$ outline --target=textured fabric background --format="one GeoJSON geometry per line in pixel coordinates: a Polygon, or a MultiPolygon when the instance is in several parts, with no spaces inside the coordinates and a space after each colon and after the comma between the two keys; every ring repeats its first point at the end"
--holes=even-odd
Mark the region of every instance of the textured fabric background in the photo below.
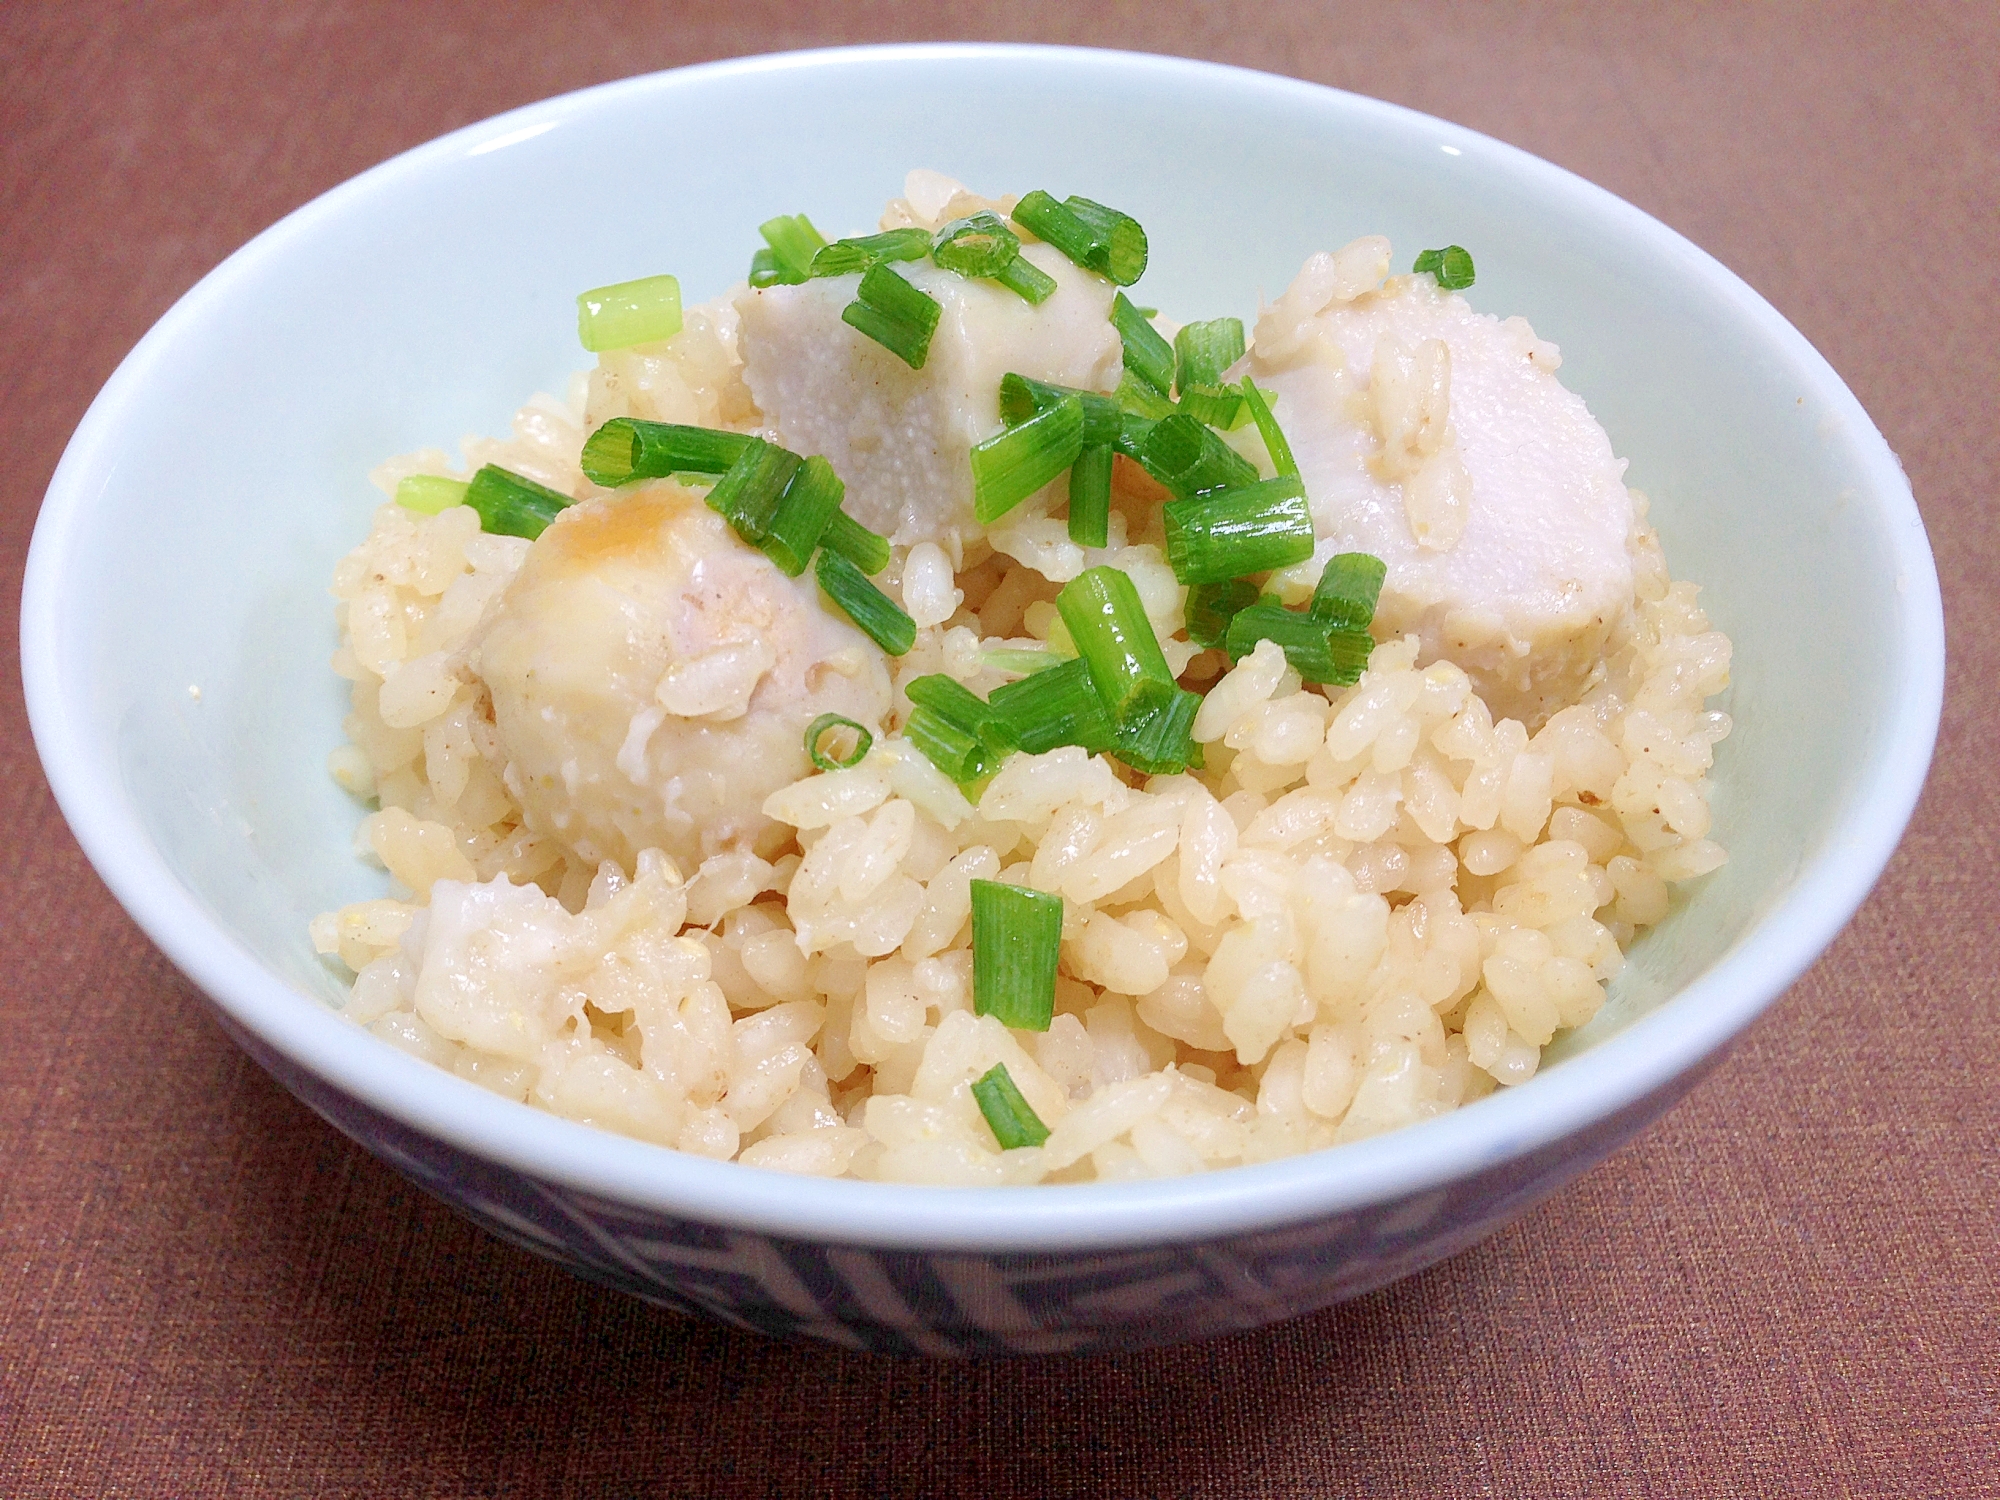
{"type": "Polygon", "coordinates": [[[0,7],[0,635],[0,1205],[0,1494],[11,1496],[302,1495],[1683,1496],[2000,1494],[2000,1079],[1999,782],[1994,773],[2000,390],[2000,5],[1874,5],[1066,4],[844,5],[825,0],[674,5],[14,3],[0,7]],[[21,707],[14,601],[39,495],[88,399],[146,327],[227,251],[308,198],[395,151],[515,104],[616,76],[736,54],[865,39],[1028,38],[1184,53],[1294,74],[1436,112],[1558,161],[1661,216],[1744,275],[1805,331],[1852,385],[1907,464],[1944,576],[1953,664],[1936,770],[1907,842],[1855,925],[1681,1109],[1634,1146],[1484,1246],[1366,1300],[1249,1337],[1128,1357],[945,1368],[792,1348],[681,1321],[577,1282],[468,1228],[308,1116],[233,1049],[85,867],[40,778],[21,707]]]}

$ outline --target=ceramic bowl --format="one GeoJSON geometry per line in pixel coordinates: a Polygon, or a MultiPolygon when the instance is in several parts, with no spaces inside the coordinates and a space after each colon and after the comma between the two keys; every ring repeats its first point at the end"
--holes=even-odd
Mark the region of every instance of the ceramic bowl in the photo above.
{"type": "Polygon", "coordinates": [[[867,1349],[964,1353],[1111,1348],[1247,1328],[1360,1293],[1465,1247],[1604,1157],[1670,1106],[1836,935],[1884,867],[1918,796],[1939,719],[1943,653],[1940,600],[1925,537],[1901,468],[1856,400],[1805,339],[1742,281],[1664,225],[1564,171],[1460,127],[1370,100],[1272,76],[1156,57],[1028,47],[922,46],[753,58],[643,77],[551,100],[455,133],[362,174],[261,234],[190,291],[133,350],[86,414],[51,484],[33,542],[23,606],[23,667],[34,732],[51,784],[85,852],[135,920],[208,997],[229,1034],[333,1125],[478,1222],[589,1277],[688,1312],[867,1349]],[[1732,858],[1638,943],[1601,1016],[1557,1045],[1533,1081],[1405,1131],[1295,1159],[1145,1184],[956,1191],[792,1178],[680,1154],[543,1115],[402,1055],[338,1016],[342,989],[306,939],[313,914],[381,889],[350,849],[359,809],[324,772],[344,712],[327,579],[378,501],[363,476],[385,456],[504,427],[517,404],[581,366],[571,298],[578,289],[671,268],[697,300],[740,278],[761,219],[798,210],[843,233],[864,229],[914,164],[999,192],[1043,185],[1115,202],[1145,223],[1154,247],[1146,300],[1188,316],[1253,315],[1314,250],[1385,232],[1403,255],[1453,241],[1475,250],[1479,308],[1531,319],[1647,490],[1676,575],[1702,581],[1711,617],[1735,640],[1734,721],[1715,775],[1715,822],[1732,858]]]}

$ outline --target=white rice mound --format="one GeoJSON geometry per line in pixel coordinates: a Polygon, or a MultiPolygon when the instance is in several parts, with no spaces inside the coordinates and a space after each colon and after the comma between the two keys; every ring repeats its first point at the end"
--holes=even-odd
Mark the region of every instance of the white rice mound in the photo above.
{"type": "MultiPolygon", "coordinates": [[[[424,517],[388,503],[334,577],[343,639],[333,665],[352,685],[352,710],[331,773],[359,797],[380,799],[356,839],[408,895],[359,903],[314,920],[314,943],[357,974],[344,1014],[388,1042],[508,1097],[590,1124],[707,1156],[795,1172],[925,1184],[1057,1183],[1179,1174],[1311,1150],[1419,1121],[1533,1075],[1552,1036],[1595,1015],[1635,933],[1665,916],[1671,886],[1717,868],[1705,777],[1730,721],[1705,703],[1727,685],[1730,650],[1639,522],[1637,610],[1583,695],[1536,728],[1492,716],[1456,665],[1418,665],[1415,637],[1384,641],[1353,688],[1306,688],[1270,642],[1238,663],[1167,640],[1171,660],[1208,693],[1196,725],[1205,771],[1147,778],[1073,748],[1011,758],[973,804],[893,731],[854,769],[813,775],[774,794],[765,810],[798,832],[777,859],[723,852],[686,871],[651,850],[631,869],[588,867],[524,825],[468,643],[529,544],[482,534],[469,508],[424,517]],[[1061,893],[1066,911],[1054,1023],[1045,1034],[1016,1032],[972,1012],[968,882],[983,877],[1061,893]],[[1051,1132],[1043,1146],[1001,1151],[968,1087],[1000,1061],[1051,1132]]],[[[1104,561],[1131,572],[1164,638],[1179,629],[1182,597],[1160,549],[1156,506],[1122,462],[1112,547],[1081,555],[1033,502],[953,571],[921,548],[884,576],[923,627],[895,678],[946,671],[982,694],[1008,678],[983,652],[1062,643],[1054,579],[1104,561]]],[[[582,499],[600,494],[576,467],[585,433],[616,414],[749,429],[755,422],[723,303],[664,344],[606,355],[566,402],[537,397],[504,441],[468,440],[461,467],[434,450],[383,466],[376,483],[498,462],[582,499]]]]}

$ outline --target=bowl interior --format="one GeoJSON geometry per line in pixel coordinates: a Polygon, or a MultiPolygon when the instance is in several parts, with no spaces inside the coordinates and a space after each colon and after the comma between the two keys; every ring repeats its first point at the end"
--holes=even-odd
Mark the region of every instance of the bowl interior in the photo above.
{"type": "MultiPolygon", "coordinates": [[[[1046,50],[935,48],[810,55],[688,70],[551,101],[425,147],[334,191],[255,241],[189,295],[130,358],[87,417],[51,491],[29,584],[26,653],[37,733],[61,797],[87,848],[130,905],[133,859],[160,868],[244,955],[318,1000],[340,992],[305,938],[313,914],[381,888],[350,850],[359,809],[324,773],[344,712],[327,579],[379,500],[365,472],[388,455],[504,428],[517,404],[588,362],[574,338],[575,291],[668,269],[698,301],[740,279],[764,217],[803,210],[830,234],[865,231],[910,166],[931,165],[986,190],[1076,190],[1126,207],[1148,227],[1154,254],[1141,299],[1182,318],[1254,314],[1312,252],[1372,231],[1390,235],[1401,263],[1425,246],[1462,243],[1477,256],[1479,309],[1524,316],[1564,350],[1563,380],[1584,395],[1646,493],[1676,576],[1692,578],[1737,649],[1715,819],[1732,859],[1639,944],[1603,1015],[1560,1047],[1563,1057],[1603,1046],[1739,951],[1774,911],[1817,906],[1821,925],[1738,969],[1734,989],[1757,989],[1737,1025],[1817,951],[1870,884],[1909,811],[1936,719],[1937,594],[1915,509],[1879,435],[1830,370],[1759,298],[1679,237],[1581,181],[1481,136],[1373,102],[1255,74],[1149,58],[1046,50]],[[1832,882],[1804,903],[1805,880],[1832,882]]],[[[155,903],[140,917],[185,966],[197,936],[155,903]]],[[[1559,1091],[1572,1067],[1553,1067],[1530,1087],[1559,1091]]]]}

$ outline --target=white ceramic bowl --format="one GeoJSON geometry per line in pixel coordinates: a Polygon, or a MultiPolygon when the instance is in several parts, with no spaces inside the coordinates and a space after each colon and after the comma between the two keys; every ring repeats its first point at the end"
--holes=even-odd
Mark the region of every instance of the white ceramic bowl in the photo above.
{"type": "Polygon", "coordinates": [[[1729,271],[1655,220],[1559,169],[1451,124],[1300,82],[1160,57],[1017,47],[929,46],[762,57],[646,77],[555,99],[461,131],[382,165],[292,214],[213,271],[148,333],[99,395],[66,451],[35,531],[22,613],[28,706],[48,776],[83,849],[137,922],[212,1000],[226,1028],[306,1102],[401,1170],[501,1234],[655,1300],[760,1327],[879,1348],[951,1352],[1112,1347],[1251,1326],[1367,1290],[1465,1246],[1607,1154],[1662,1111],[1819,954],[1864,898],[1900,836],[1927,768],[1942,695],[1942,619],[1932,560],[1902,470],[1851,393],[1798,332],[1729,271]],[[799,1179],[698,1159],[545,1116],[399,1054],[336,1015],[341,990],[309,948],[308,918],[378,888],[349,850],[358,810],[323,771],[343,713],[327,579],[378,501],[363,475],[384,456],[504,427],[516,404],[580,366],[571,301],[577,289],[671,268],[698,299],[741,277],[759,220],[797,210],[842,233],[864,229],[911,165],[931,165],[989,190],[1078,190],[1133,211],[1153,240],[1145,299],[1183,316],[1250,315],[1314,250],[1385,232],[1401,253],[1457,241],[1477,255],[1479,308],[1525,315],[1564,350],[1563,379],[1586,397],[1646,492],[1677,575],[1696,579],[1737,654],[1714,811],[1732,860],[1638,944],[1602,1015],[1560,1045],[1533,1081],[1411,1130],[1300,1158],[1155,1184],[942,1191],[799,1179]]]}

